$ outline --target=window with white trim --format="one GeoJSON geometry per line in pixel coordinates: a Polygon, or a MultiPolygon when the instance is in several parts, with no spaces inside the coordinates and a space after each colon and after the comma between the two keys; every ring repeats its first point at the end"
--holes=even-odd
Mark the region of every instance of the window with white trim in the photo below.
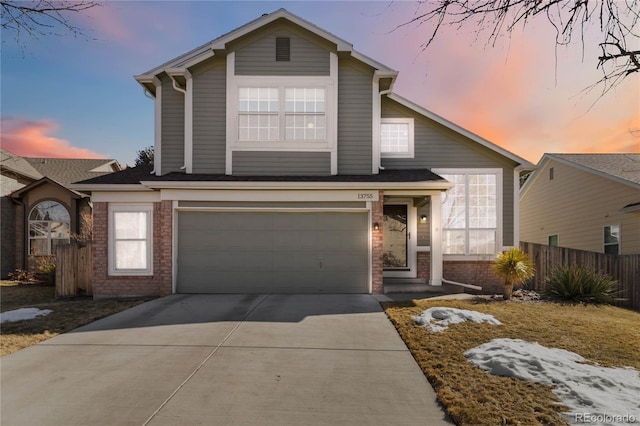
{"type": "Polygon", "coordinates": [[[109,275],[152,275],[152,238],[153,204],[109,204],[109,275]]]}
{"type": "Polygon", "coordinates": [[[443,254],[471,255],[494,254],[498,252],[499,225],[501,221],[500,213],[501,197],[501,172],[477,171],[460,171],[436,172],[455,186],[442,194],[442,216],[443,254]]]}
{"type": "Polygon", "coordinates": [[[414,158],[414,122],[413,118],[381,118],[381,124],[380,147],[382,157],[399,158],[414,158]]]}
{"type": "Polygon", "coordinates": [[[326,141],[327,120],[326,113],[326,89],[322,87],[290,87],[283,84],[276,87],[260,87],[238,86],[238,141],[296,141],[300,142],[311,141],[326,141]]]}
{"type": "Polygon", "coordinates": [[[604,227],[604,250],[603,250],[605,254],[611,254],[620,255],[620,225],[608,225],[604,227]]]}
{"type": "Polygon", "coordinates": [[[29,215],[29,255],[56,255],[56,246],[70,243],[70,216],[68,210],[61,203],[50,200],[39,202],[32,210],[29,215]]]}

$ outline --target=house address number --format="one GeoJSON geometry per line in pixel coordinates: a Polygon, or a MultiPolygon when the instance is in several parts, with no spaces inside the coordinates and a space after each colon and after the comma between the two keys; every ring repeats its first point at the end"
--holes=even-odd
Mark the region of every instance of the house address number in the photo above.
{"type": "Polygon", "coordinates": [[[370,192],[366,192],[368,193],[359,193],[357,194],[357,198],[360,200],[374,200],[374,194],[370,192]]]}

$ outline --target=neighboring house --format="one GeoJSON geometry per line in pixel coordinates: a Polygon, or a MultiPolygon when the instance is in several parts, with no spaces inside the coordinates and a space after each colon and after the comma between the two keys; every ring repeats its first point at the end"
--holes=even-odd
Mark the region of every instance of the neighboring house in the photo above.
{"type": "Polygon", "coordinates": [[[614,254],[640,254],[640,154],[545,154],[540,161],[537,169],[521,188],[521,241],[559,246],[595,252],[614,254]]]}
{"type": "Polygon", "coordinates": [[[280,8],[135,78],[155,101],[155,168],[136,168],[75,184],[74,189],[90,192],[94,208],[94,297],[199,293],[382,293],[385,277],[408,278],[439,286],[444,279],[488,286],[497,282],[489,272],[489,261],[505,247],[518,244],[517,204],[519,171],[535,167],[523,159],[483,139],[392,92],[397,72],[355,51],[349,43],[280,8]]]}
{"type": "Polygon", "coordinates": [[[5,150],[0,150],[1,208],[2,237],[1,258],[1,277],[6,278],[8,274],[16,269],[36,269],[38,256],[55,255],[55,247],[59,244],[68,243],[72,233],[81,234],[81,213],[91,211],[88,195],[69,189],[68,184],[121,170],[120,165],[113,159],[72,159],[20,157],[5,150]]]}

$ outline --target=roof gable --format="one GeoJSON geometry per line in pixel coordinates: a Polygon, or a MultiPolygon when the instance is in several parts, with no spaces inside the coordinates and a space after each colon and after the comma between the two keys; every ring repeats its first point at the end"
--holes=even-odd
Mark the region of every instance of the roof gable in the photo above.
{"type": "Polygon", "coordinates": [[[32,190],[45,184],[50,184],[58,187],[70,193],[73,198],[84,198],[88,196],[68,188],[58,182],[47,177],[44,177],[30,184],[11,193],[10,196],[13,198],[21,198],[23,194],[28,192],[32,190]]]}
{"type": "Polygon", "coordinates": [[[554,161],[582,171],[596,175],[606,179],[612,180],[625,185],[640,189],[640,154],[551,154],[545,153],[538,163],[536,172],[527,180],[521,189],[521,197],[524,197],[528,191],[534,184],[538,177],[542,175],[549,163],[554,161]]]}
{"type": "Polygon", "coordinates": [[[274,12],[262,16],[246,24],[165,63],[135,77],[138,82],[146,88],[152,81],[153,77],[167,70],[186,69],[214,56],[226,54],[228,44],[264,27],[278,20],[286,20],[310,32],[334,45],[338,53],[347,53],[359,61],[363,62],[379,71],[394,77],[398,72],[354,50],[352,44],[282,8],[274,12]]]}
{"type": "Polygon", "coordinates": [[[390,93],[386,96],[392,100],[445,127],[490,150],[520,165],[525,169],[530,170],[535,169],[535,165],[511,152],[479,136],[456,124],[398,95],[394,93],[390,93]]]}

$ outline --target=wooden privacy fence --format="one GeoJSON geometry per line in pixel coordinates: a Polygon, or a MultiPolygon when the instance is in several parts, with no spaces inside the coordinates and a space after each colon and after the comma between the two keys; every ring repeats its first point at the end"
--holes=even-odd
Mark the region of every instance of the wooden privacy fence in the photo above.
{"type": "Polygon", "coordinates": [[[56,272],[56,297],[71,297],[81,295],[92,295],[92,288],[91,279],[92,271],[91,244],[81,244],[74,243],[72,244],[58,246],[56,254],[57,259],[56,272]]]}
{"type": "Polygon", "coordinates": [[[612,255],[560,247],[556,247],[525,242],[521,242],[520,246],[521,250],[528,254],[535,267],[535,276],[533,280],[533,286],[536,291],[542,291],[545,287],[545,280],[556,267],[567,266],[579,266],[588,268],[608,275],[618,282],[620,292],[619,297],[625,299],[616,303],[617,305],[640,311],[640,255],[612,255]]]}

